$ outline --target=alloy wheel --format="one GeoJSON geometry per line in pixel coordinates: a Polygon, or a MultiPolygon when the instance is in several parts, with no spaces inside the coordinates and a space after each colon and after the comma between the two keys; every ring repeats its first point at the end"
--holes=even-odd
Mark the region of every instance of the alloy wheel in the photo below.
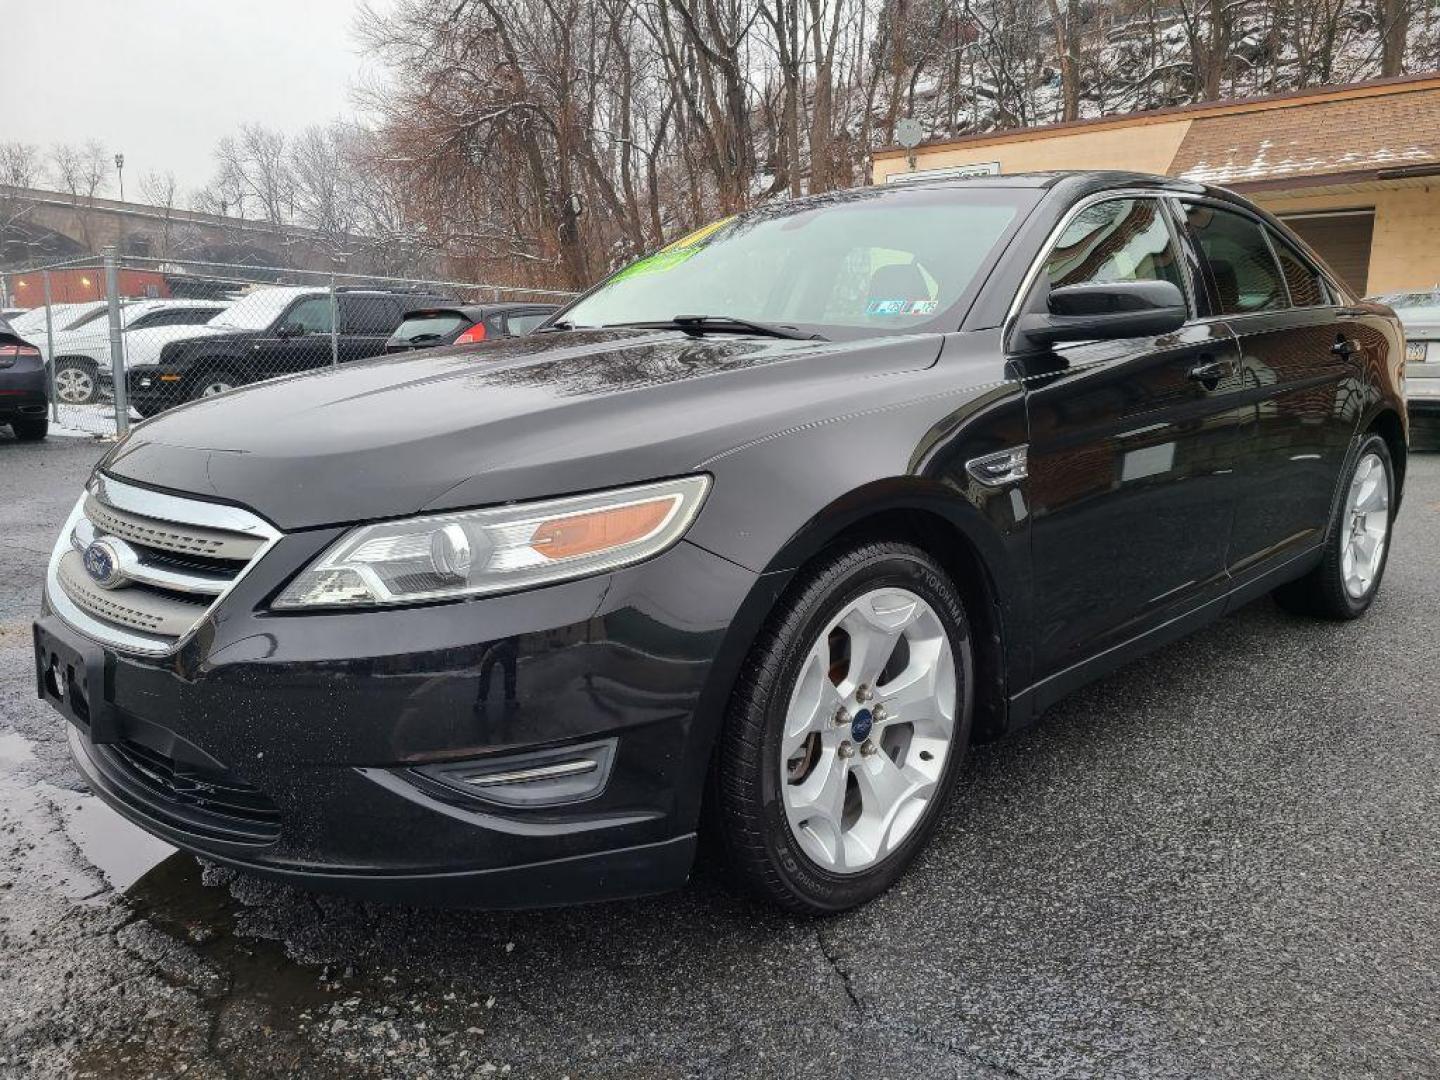
{"type": "Polygon", "coordinates": [[[55,374],[54,379],[57,397],[66,404],[86,404],[94,399],[96,392],[95,380],[91,374],[82,367],[61,367],[55,374]]]}
{"type": "Polygon", "coordinates": [[[1362,599],[1373,589],[1381,567],[1390,528],[1390,485],[1388,467],[1379,455],[1372,452],[1364,455],[1357,464],[1348,493],[1343,523],[1348,532],[1342,539],[1341,570],[1346,592],[1356,600],[1362,599]]]}
{"type": "Polygon", "coordinates": [[[848,604],[814,641],[802,666],[787,709],[779,752],[783,802],[790,829],[805,854],[825,871],[850,875],[868,870],[894,852],[920,820],[929,802],[937,796],[954,735],[957,692],[956,667],[947,633],[936,611],[921,597],[905,589],[883,588],[869,591],[848,604]]]}

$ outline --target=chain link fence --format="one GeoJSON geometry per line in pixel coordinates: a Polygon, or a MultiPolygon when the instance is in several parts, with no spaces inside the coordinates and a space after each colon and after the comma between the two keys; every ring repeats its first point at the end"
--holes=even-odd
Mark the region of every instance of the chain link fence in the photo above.
{"type": "Polygon", "coordinates": [[[6,274],[6,292],[29,309],[15,319],[18,333],[43,351],[49,376],[52,426],[102,437],[124,434],[130,424],[192,400],[281,375],[327,368],[362,359],[457,343],[472,343],[528,333],[574,294],[496,284],[377,276],[222,263],[171,262],[108,254],[6,274]]]}

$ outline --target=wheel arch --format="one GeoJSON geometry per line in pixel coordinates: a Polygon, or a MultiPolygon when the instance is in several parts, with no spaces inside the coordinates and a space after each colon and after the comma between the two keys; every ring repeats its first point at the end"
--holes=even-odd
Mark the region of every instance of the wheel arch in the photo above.
{"type": "MultiPolygon", "coordinates": [[[[916,477],[875,481],[840,496],[797,529],[757,579],[731,621],[697,710],[697,744],[693,775],[713,777],[712,767],[734,684],[761,633],[806,567],[837,548],[880,539],[914,544],[935,558],[957,587],[969,618],[975,666],[975,714],[972,737],[978,741],[996,737],[1010,728],[1011,656],[1021,619],[1020,590],[1004,550],[1004,538],[974,504],[951,489],[916,477]]],[[[708,783],[693,785],[708,804],[714,796],[708,783]]],[[[698,796],[690,810],[698,819],[702,801],[698,796]]]]}
{"type": "Polygon", "coordinates": [[[1401,418],[1393,409],[1386,407],[1372,417],[1365,430],[1379,435],[1386,443],[1395,472],[1395,509],[1398,513],[1403,493],[1408,454],[1405,426],[1401,418]]]}

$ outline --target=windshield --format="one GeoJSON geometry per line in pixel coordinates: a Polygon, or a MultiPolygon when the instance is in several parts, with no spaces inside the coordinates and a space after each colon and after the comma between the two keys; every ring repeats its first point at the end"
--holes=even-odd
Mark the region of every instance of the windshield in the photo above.
{"type": "Polygon", "coordinates": [[[264,330],[269,328],[274,322],[300,294],[289,290],[262,289],[245,296],[210,320],[207,325],[240,330],[264,330]]]}
{"type": "Polygon", "coordinates": [[[57,328],[64,330],[74,330],[96,321],[108,314],[108,304],[100,303],[93,306],[85,308],[71,317],[69,321],[57,328]]]}
{"type": "Polygon", "coordinates": [[[821,199],[769,207],[709,225],[622,269],[558,317],[578,327],[669,321],[677,316],[723,316],[814,331],[831,338],[957,329],[962,309],[978,285],[977,274],[998,245],[1010,235],[1040,193],[1022,189],[947,187],[909,190],[865,189],[835,193],[821,199]]]}

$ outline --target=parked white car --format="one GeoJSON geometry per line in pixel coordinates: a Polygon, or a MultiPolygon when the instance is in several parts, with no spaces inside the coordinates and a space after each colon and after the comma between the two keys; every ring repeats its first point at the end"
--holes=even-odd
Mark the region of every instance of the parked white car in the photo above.
{"type": "MultiPolygon", "coordinates": [[[[53,330],[57,332],[72,329],[106,309],[106,302],[102,300],[51,304],[49,311],[53,330]]],[[[46,325],[46,307],[39,306],[9,320],[14,331],[28,340],[38,340],[44,337],[46,325]]]]}
{"type": "MultiPolygon", "coordinates": [[[[112,369],[109,321],[103,304],[100,309],[63,331],[54,334],[52,350],[42,335],[36,342],[49,360],[53,353],[55,394],[60,403],[74,405],[91,403],[98,398],[101,386],[100,375],[112,369]]],[[[145,348],[144,342],[152,334],[171,329],[193,332],[228,306],[227,301],[179,299],[129,301],[121,306],[122,342],[126,354],[135,347],[145,348]]]]}

